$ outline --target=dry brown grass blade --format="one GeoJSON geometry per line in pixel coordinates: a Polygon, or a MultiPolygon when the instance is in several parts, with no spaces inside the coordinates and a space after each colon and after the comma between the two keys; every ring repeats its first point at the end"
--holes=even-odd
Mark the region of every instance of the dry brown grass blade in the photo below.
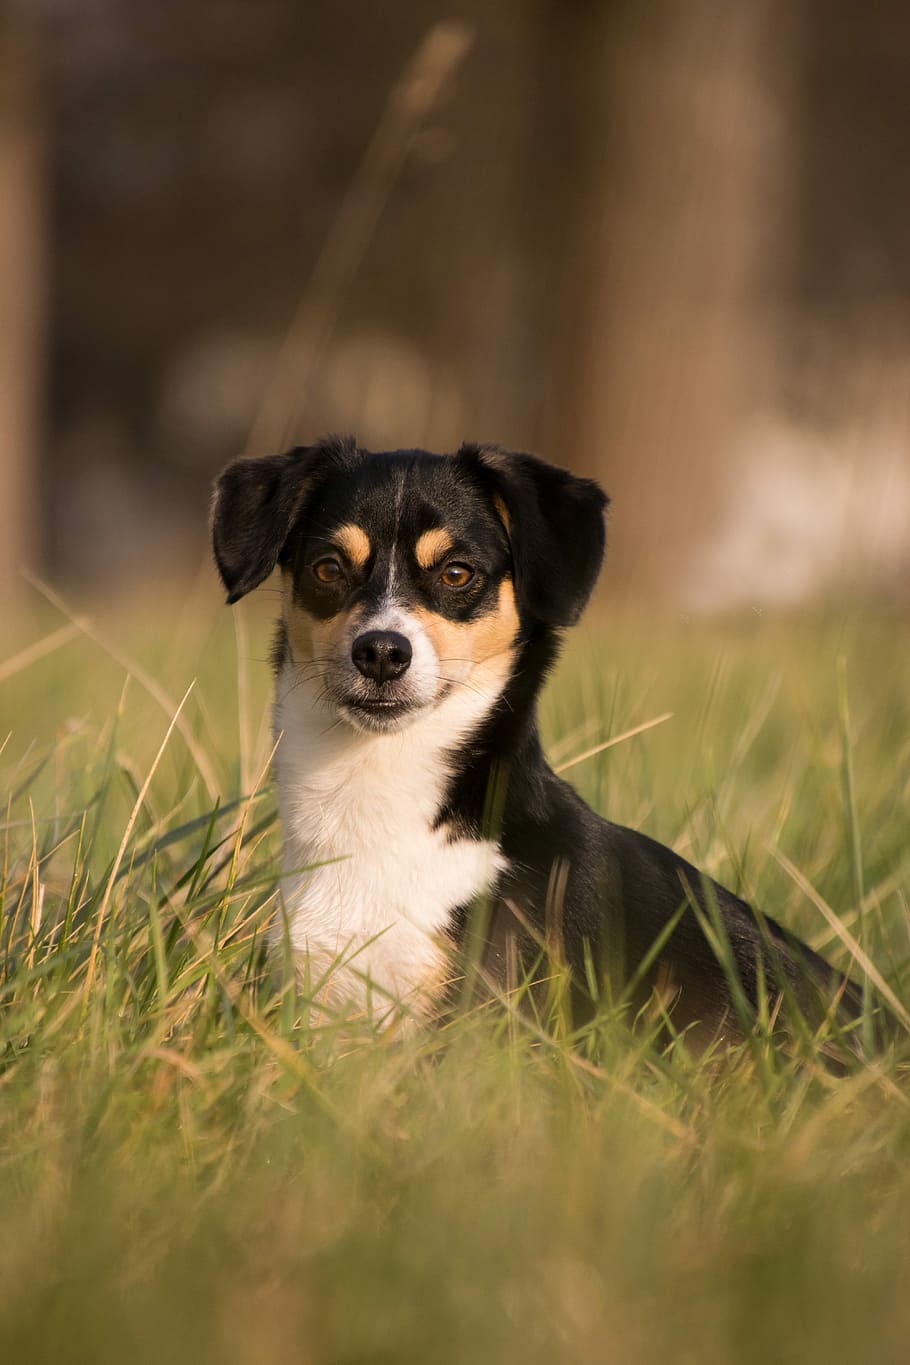
{"type": "MultiPolygon", "coordinates": [[[[174,715],[178,705],[159,683],[139,664],[104,636],[90,619],[76,615],[59,593],[30,572],[23,570],[23,577],[49,602],[70,619],[76,629],[96,644],[139,683],[169,717],[174,715]]],[[[219,784],[213,768],[193,733],[188,721],[181,715],[178,728],[205,786],[209,799],[214,802],[219,795],[219,784]]]]}
{"type": "MultiPolygon", "coordinates": [[[[667,1133],[689,1145],[697,1145],[699,1138],[695,1129],[667,1112],[640,1092],[624,1078],[593,1063],[573,1047],[564,1048],[563,1055],[571,1066],[622,1094],[646,1118],[667,1133]]],[[[552,1050],[560,1046],[550,1034],[517,1006],[508,993],[502,991],[491,977],[481,974],[490,993],[517,1023],[518,1029],[530,1034],[540,1044],[552,1050]]]]}
{"type": "Polygon", "coordinates": [[[473,42],[473,29],[461,20],[440,21],[429,30],[391,92],[382,115],[327,236],[309,284],[289,328],[246,447],[250,454],[268,453],[291,443],[314,368],[333,330],[341,306],[366,251],[394,183],[404,165],[418,130],[467,54],[473,42]]]}
{"type": "Polygon", "coordinates": [[[83,634],[81,622],[75,620],[46,636],[12,656],[0,665],[0,684],[15,675],[83,634]]]}
{"type": "Polygon", "coordinates": [[[87,1000],[93,983],[101,934],[107,916],[114,887],[136,823],[155,773],[174,730],[177,726],[181,712],[195,684],[191,683],[176,709],[143,784],[138,793],[126,825],[122,839],[108,877],[106,888],[97,912],[92,946],[87,966],[84,992],[87,1000]]]}
{"type": "Polygon", "coordinates": [[[898,999],[858,941],[850,932],[842,921],[800,870],[781,852],[769,845],[769,851],[774,859],[821,913],[838,938],[849,950],[853,958],[864,971],[888,1004],[896,1017],[910,1033],[910,1015],[898,999]]]}
{"type": "Polygon", "coordinates": [[[553,771],[561,773],[637,735],[652,729],[672,718],[673,713],[667,712],[608,739],[557,765],[553,771]]]}

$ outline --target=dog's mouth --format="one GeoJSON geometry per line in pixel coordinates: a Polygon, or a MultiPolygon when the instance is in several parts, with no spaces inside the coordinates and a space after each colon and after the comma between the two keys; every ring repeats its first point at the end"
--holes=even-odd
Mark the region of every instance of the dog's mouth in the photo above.
{"type": "Polygon", "coordinates": [[[397,728],[401,723],[414,716],[424,708],[413,700],[390,697],[365,698],[356,696],[346,696],[340,704],[340,710],[359,728],[374,730],[397,728]]]}

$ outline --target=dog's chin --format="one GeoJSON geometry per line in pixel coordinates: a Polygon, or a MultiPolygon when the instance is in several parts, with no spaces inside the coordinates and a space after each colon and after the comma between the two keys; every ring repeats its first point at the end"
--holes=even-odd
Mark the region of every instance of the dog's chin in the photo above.
{"type": "Polygon", "coordinates": [[[394,733],[407,727],[428,709],[428,704],[398,699],[366,699],[347,697],[339,700],[336,704],[339,716],[359,732],[373,734],[394,733]]]}

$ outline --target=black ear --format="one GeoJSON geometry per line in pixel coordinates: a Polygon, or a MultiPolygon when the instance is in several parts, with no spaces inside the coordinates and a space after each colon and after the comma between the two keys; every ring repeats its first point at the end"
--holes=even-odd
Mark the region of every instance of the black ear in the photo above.
{"type": "Polygon", "coordinates": [[[464,445],[458,455],[475,466],[500,503],[511,542],[517,602],[532,615],[552,626],[574,625],[586,605],[600,570],[606,545],[605,511],[609,500],[599,485],[527,454],[504,451],[496,447],[464,445]]]}
{"type": "Polygon", "coordinates": [[[296,511],[321,449],[317,447],[297,447],[280,456],[239,459],[227,467],[216,482],[211,524],[214,556],[228,594],[227,601],[232,604],[260,584],[275,568],[287,540],[296,511]]]}

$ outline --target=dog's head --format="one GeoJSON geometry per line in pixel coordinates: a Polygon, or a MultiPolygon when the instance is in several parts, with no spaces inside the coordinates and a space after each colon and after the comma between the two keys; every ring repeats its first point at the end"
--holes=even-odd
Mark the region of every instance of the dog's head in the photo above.
{"type": "Polygon", "coordinates": [[[278,564],[283,573],[283,618],[290,664],[320,682],[320,699],[358,730],[394,730],[442,701],[456,686],[470,687],[491,671],[506,681],[519,644],[535,626],[560,627],[576,622],[593,588],[604,553],[606,496],[598,486],[529,455],[469,444],[450,457],[413,449],[373,455],[347,439],[327,441],[274,457],[237,460],[217,480],[212,526],[215,557],[231,603],[259,585],[278,564]]]}

